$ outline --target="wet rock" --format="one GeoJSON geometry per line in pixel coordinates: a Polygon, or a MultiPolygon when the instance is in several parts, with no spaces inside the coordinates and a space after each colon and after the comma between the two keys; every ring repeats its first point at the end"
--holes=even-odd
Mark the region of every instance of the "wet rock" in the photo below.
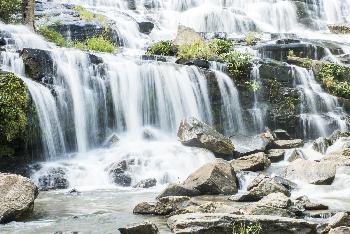
{"type": "Polygon", "coordinates": [[[150,34],[152,31],[154,27],[154,24],[153,23],[148,21],[143,21],[145,22],[138,22],[139,27],[139,31],[142,33],[146,34],[150,34]]]}
{"type": "Polygon", "coordinates": [[[156,137],[154,133],[151,129],[144,129],[142,133],[143,137],[143,139],[151,141],[154,140],[156,140],[156,137]]]}
{"type": "Polygon", "coordinates": [[[350,137],[350,132],[342,132],[339,130],[337,130],[333,132],[328,138],[331,144],[333,144],[339,139],[345,137],[350,137]]]}
{"type": "Polygon", "coordinates": [[[289,156],[288,161],[291,162],[296,161],[294,160],[300,159],[304,160],[306,159],[302,151],[298,149],[294,149],[289,156]]]}
{"type": "Polygon", "coordinates": [[[1,37],[0,38],[0,47],[5,46],[7,43],[5,39],[1,37]]]}
{"type": "Polygon", "coordinates": [[[119,230],[121,234],[155,234],[159,233],[158,229],[156,225],[148,221],[145,221],[145,222],[133,224],[130,224],[125,227],[119,228],[117,229],[119,230]]]}
{"type": "Polygon", "coordinates": [[[298,159],[292,162],[291,164],[287,166],[283,173],[284,177],[288,179],[295,180],[301,180],[305,182],[312,184],[321,185],[329,185],[333,183],[335,177],[336,171],[336,165],[331,162],[320,162],[298,159]]]}
{"type": "Polygon", "coordinates": [[[39,189],[43,191],[59,189],[65,189],[69,187],[69,183],[65,168],[58,167],[56,168],[51,168],[48,170],[43,175],[39,177],[38,181],[38,185],[39,189]]]}
{"type": "Polygon", "coordinates": [[[300,219],[296,219],[283,217],[263,215],[238,215],[223,213],[214,213],[210,214],[198,213],[187,213],[189,214],[184,214],[173,216],[168,219],[167,223],[172,232],[177,233],[190,233],[194,234],[198,233],[209,233],[232,234],[234,229],[236,231],[240,229],[241,225],[245,225],[250,224],[250,225],[259,224],[261,227],[261,233],[278,234],[284,233],[293,234],[311,234],[316,233],[316,223],[311,222],[300,219]]]}
{"type": "Polygon", "coordinates": [[[307,196],[303,196],[296,198],[297,199],[293,202],[296,203],[298,205],[302,206],[305,210],[327,210],[328,208],[328,206],[319,203],[315,203],[311,202],[307,196]]]}
{"type": "Polygon", "coordinates": [[[339,212],[335,214],[335,215],[328,219],[327,223],[330,228],[334,228],[342,226],[349,226],[350,224],[350,215],[347,213],[343,212],[339,212]]]}
{"type": "Polygon", "coordinates": [[[350,25],[348,24],[331,24],[333,25],[328,25],[329,30],[333,33],[338,34],[349,34],[350,32],[350,25]]]}
{"type": "Polygon", "coordinates": [[[118,138],[117,134],[112,134],[103,144],[102,146],[105,147],[109,148],[110,147],[116,146],[120,141],[119,136],[118,138]]]}
{"type": "Polygon", "coordinates": [[[170,196],[166,197],[161,198],[156,202],[151,203],[147,202],[143,202],[136,205],[133,211],[133,213],[138,214],[143,214],[164,215],[168,215],[180,209],[187,207],[191,204],[190,199],[189,197],[183,196],[170,196]]]}
{"type": "Polygon", "coordinates": [[[291,181],[280,176],[275,176],[273,177],[274,181],[275,181],[281,184],[286,188],[289,190],[295,189],[297,188],[297,184],[291,181]]]}
{"type": "Polygon", "coordinates": [[[175,61],[177,62],[175,63],[189,66],[195,66],[207,69],[209,69],[210,65],[209,61],[201,59],[185,59],[181,58],[175,61]]]}
{"type": "Polygon", "coordinates": [[[278,130],[274,130],[273,133],[274,134],[276,139],[279,140],[291,140],[291,138],[289,134],[288,135],[287,131],[280,129],[276,129],[278,130]]]}
{"type": "Polygon", "coordinates": [[[34,184],[34,183],[27,178],[17,175],[0,173],[0,223],[7,223],[13,221],[18,221],[30,215],[33,210],[34,206],[34,201],[38,194],[38,188],[34,184]]]}
{"type": "Polygon", "coordinates": [[[233,168],[231,167],[230,163],[222,159],[217,159],[210,163],[206,164],[190,175],[183,183],[184,186],[192,189],[197,190],[203,195],[209,195],[226,194],[224,195],[235,194],[237,191],[237,186],[236,182],[237,180],[236,175],[233,168]]]}
{"type": "Polygon", "coordinates": [[[202,36],[191,28],[180,25],[178,27],[177,35],[174,41],[174,45],[180,46],[181,45],[187,45],[192,44],[199,41],[204,42],[204,40],[202,36]]]}
{"type": "Polygon", "coordinates": [[[331,143],[328,139],[324,137],[321,137],[317,139],[313,142],[313,144],[312,148],[316,151],[321,152],[319,153],[325,154],[327,149],[331,144],[331,143]]]}
{"type": "Polygon", "coordinates": [[[273,148],[282,149],[289,149],[293,148],[302,147],[304,143],[302,139],[295,139],[293,140],[278,140],[274,141],[273,146],[273,148]]]}
{"type": "Polygon", "coordinates": [[[78,190],[74,188],[70,190],[65,194],[73,196],[77,196],[81,194],[82,193],[78,191],[78,190]]]}
{"type": "Polygon", "coordinates": [[[188,120],[183,120],[180,124],[178,131],[178,137],[182,144],[189,146],[203,148],[207,149],[215,153],[225,155],[231,155],[234,150],[234,146],[231,140],[218,132],[214,128],[200,121],[195,118],[191,118],[188,120]]]}
{"type": "Polygon", "coordinates": [[[131,181],[132,181],[130,173],[128,171],[129,166],[134,163],[133,162],[133,161],[122,160],[124,161],[119,161],[121,162],[111,164],[107,169],[109,175],[114,183],[120,186],[127,187],[131,185],[131,181]]]}
{"type": "Polygon", "coordinates": [[[239,158],[245,156],[251,155],[256,153],[263,152],[266,150],[266,146],[268,145],[268,142],[259,135],[255,136],[246,136],[236,135],[231,137],[230,138],[235,146],[234,156],[235,158],[239,158]]]}
{"type": "Polygon", "coordinates": [[[275,162],[283,161],[284,159],[285,154],[285,150],[283,149],[270,149],[269,151],[268,149],[267,156],[272,163],[277,163],[275,162]]]}
{"type": "Polygon", "coordinates": [[[350,234],[350,227],[342,226],[340,227],[339,227],[332,229],[327,233],[329,234],[350,234]]]}
{"type": "Polygon", "coordinates": [[[232,160],[230,163],[231,165],[235,171],[262,171],[268,167],[269,167],[271,163],[270,161],[263,152],[262,152],[251,155],[242,157],[232,160]]]}
{"type": "Polygon", "coordinates": [[[333,152],[330,154],[325,156],[322,160],[322,162],[327,162],[332,163],[338,166],[350,166],[350,148],[348,145],[347,147],[335,152],[333,152]]]}
{"type": "Polygon", "coordinates": [[[157,198],[160,198],[170,196],[196,196],[200,195],[200,192],[198,190],[191,188],[189,188],[183,185],[179,184],[169,184],[158,196],[157,198]]]}
{"type": "Polygon", "coordinates": [[[154,178],[148,178],[150,179],[146,179],[139,182],[134,186],[132,187],[137,188],[150,188],[156,186],[157,182],[158,181],[154,178]]]}
{"type": "Polygon", "coordinates": [[[244,214],[249,215],[271,215],[285,217],[293,217],[294,213],[291,211],[289,209],[292,204],[290,199],[282,193],[273,193],[266,196],[259,201],[249,205],[243,210],[244,214]]]}

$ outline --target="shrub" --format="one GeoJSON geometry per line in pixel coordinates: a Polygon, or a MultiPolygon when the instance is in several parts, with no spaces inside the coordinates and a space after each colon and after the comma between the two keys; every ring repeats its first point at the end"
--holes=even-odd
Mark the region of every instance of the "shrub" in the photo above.
{"type": "Polygon", "coordinates": [[[84,42],[78,42],[74,43],[74,47],[77,48],[90,50],[94,51],[101,52],[113,53],[116,49],[116,48],[115,44],[105,37],[103,36],[96,36],[98,37],[93,37],[88,39],[84,42]]]}
{"type": "Polygon", "coordinates": [[[257,34],[253,32],[248,32],[245,37],[245,41],[248,46],[250,46],[255,45],[258,39],[257,34]]]}
{"type": "Polygon", "coordinates": [[[233,224],[233,228],[232,233],[235,234],[260,234],[262,230],[262,228],[260,224],[259,223],[257,224],[246,225],[245,223],[241,224],[238,226],[237,224],[237,228],[235,224],[233,224]]]}
{"type": "Polygon", "coordinates": [[[28,94],[26,86],[20,78],[13,74],[0,71],[0,140],[9,142],[13,140],[21,135],[25,129],[27,121],[26,115],[26,111],[28,103],[28,94]]]}
{"type": "Polygon", "coordinates": [[[153,44],[153,45],[148,48],[146,54],[151,55],[157,55],[168,56],[172,56],[176,54],[176,49],[172,42],[173,41],[160,41],[153,44]]]}
{"type": "Polygon", "coordinates": [[[226,40],[222,39],[215,39],[217,38],[213,39],[209,42],[209,46],[213,52],[214,50],[214,52],[219,55],[225,53],[227,53],[231,51],[233,47],[233,42],[231,41],[226,40]]]}
{"type": "Polygon", "coordinates": [[[49,28],[50,27],[44,26],[40,28],[39,28],[38,32],[48,40],[60,46],[67,46],[67,43],[65,39],[62,34],[59,33],[54,30],[49,28]]]}
{"type": "Polygon", "coordinates": [[[94,20],[96,20],[100,22],[100,23],[104,23],[105,21],[105,16],[100,14],[96,14],[88,10],[82,6],[79,5],[74,7],[74,10],[78,11],[81,19],[89,21],[94,20]]]}
{"type": "Polygon", "coordinates": [[[11,23],[15,21],[15,16],[21,13],[22,7],[22,0],[0,0],[0,20],[4,21],[6,23],[11,23]]]}
{"type": "Polygon", "coordinates": [[[179,50],[177,54],[178,57],[180,58],[187,59],[196,58],[200,59],[204,59],[208,60],[209,59],[213,59],[218,56],[215,54],[217,53],[213,52],[213,51],[208,44],[203,41],[198,40],[195,43],[187,45],[183,45],[179,46],[179,50]]]}
{"type": "Polygon", "coordinates": [[[248,53],[244,53],[237,51],[231,51],[231,52],[223,54],[220,56],[223,61],[227,63],[227,68],[232,78],[237,79],[244,79],[249,77],[251,72],[252,67],[251,58],[252,60],[252,55],[248,53]]]}

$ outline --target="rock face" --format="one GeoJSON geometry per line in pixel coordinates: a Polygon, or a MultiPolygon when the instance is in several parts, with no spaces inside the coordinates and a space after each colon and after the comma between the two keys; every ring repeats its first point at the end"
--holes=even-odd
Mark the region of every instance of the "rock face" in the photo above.
{"type": "Polygon", "coordinates": [[[169,218],[167,223],[172,232],[177,233],[190,233],[192,234],[207,233],[233,234],[233,230],[238,231],[242,225],[260,225],[261,229],[261,233],[278,234],[312,234],[316,233],[316,228],[317,224],[303,220],[297,219],[264,215],[238,215],[222,213],[203,214],[203,213],[190,213],[186,214],[176,215],[169,218]]]}
{"type": "Polygon", "coordinates": [[[150,188],[156,186],[157,182],[158,181],[154,178],[148,178],[150,179],[146,179],[139,182],[134,186],[132,187],[137,188],[150,188]]]}
{"type": "Polygon", "coordinates": [[[331,185],[334,180],[336,172],[336,165],[331,162],[318,162],[306,160],[298,159],[287,166],[283,173],[286,178],[291,180],[298,179],[307,182],[311,184],[322,185],[331,185]]]}
{"type": "Polygon", "coordinates": [[[51,168],[43,175],[39,177],[38,182],[39,189],[44,191],[58,189],[65,189],[69,187],[69,183],[68,178],[66,172],[64,168],[59,167],[57,168],[51,168]]]}
{"type": "Polygon", "coordinates": [[[114,183],[120,186],[126,187],[131,185],[131,181],[132,181],[130,173],[129,174],[128,169],[129,165],[133,164],[133,161],[132,161],[122,160],[124,161],[119,161],[121,162],[111,164],[106,170],[108,171],[110,177],[114,183]]]}
{"type": "Polygon", "coordinates": [[[179,184],[169,184],[158,196],[157,198],[160,198],[170,196],[196,196],[200,195],[200,192],[198,190],[191,188],[189,188],[183,185],[179,184]]]}
{"type": "Polygon", "coordinates": [[[6,174],[0,173],[0,223],[5,223],[18,220],[24,218],[32,212],[34,207],[34,201],[38,194],[38,188],[28,179],[24,177],[18,175],[10,174],[6,174]]]}
{"type": "Polygon", "coordinates": [[[183,120],[180,124],[178,131],[178,137],[182,144],[189,146],[196,147],[204,148],[218,154],[228,155],[232,154],[234,150],[234,146],[231,140],[218,132],[210,126],[194,118],[190,118],[189,120],[183,120]]]}
{"type": "Polygon", "coordinates": [[[350,227],[342,226],[343,227],[338,227],[330,230],[328,233],[329,234],[350,234],[350,227]]]}
{"type": "Polygon", "coordinates": [[[274,148],[281,149],[288,149],[295,148],[303,146],[304,143],[303,140],[299,139],[296,139],[292,140],[278,140],[274,141],[273,146],[274,148]]]}
{"type": "Polygon", "coordinates": [[[263,152],[262,152],[251,155],[247,156],[246,156],[233,160],[230,162],[235,171],[262,171],[268,167],[269,167],[271,163],[270,161],[263,152]]]}
{"type": "Polygon", "coordinates": [[[159,233],[157,226],[151,222],[145,221],[145,222],[133,224],[128,225],[125,227],[117,229],[119,230],[121,234],[155,234],[159,233]]]}
{"type": "Polygon", "coordinates": [[[211,195],[224,194],[226,195],[231,194],[235,194],[237,191],[237,186],[236,182],[237,180],[236,175],[233,168],[231,167],[230,163],[222,159],[216,159],[214,162],[206,164],[190,175],[183,183],[184,186],[192,189],[197,190],[203,195],[211,195]]]}
{"type": "Polygon", "coordinates": [[[331,24],[333,25],[328,25],[329,30],[333,33],[338,34],[349,34],[350,32],[350,25],[348,24],[331,24]]]}
{"type": "Polygon", "coordinates": [[[269,150],[268,151],[267,156],[272,163],[274,163],[284,160],[285,152],[285,150],[281,149],[271,149],[269,150]]]}
{"type": "Polygon", "coordinates": [[[350,166],[350,147],[346,147],[346,148],[339,150],[341,151],[334,152],[330,154],[325,156],[322,160],[323,162],[327,162],[336,164],[338,166],[350,166]]]}
{"type": "Polygon", "coordinates": [[[192,44],[199,41],[204,41],[204,40],[201,35],[196,32],[191,28],[180,25],[178,28],[177,36],[176,37],[174,41],[174,45],[179,45],[177,46],[183,45],[187,45],[192,44]]]}
{"type": "Polygon", "coordinates": [[[328,206],[322,204],[311,202],[308,197],[304,196],[302,196],[297,198],[296,198],[295,202],[296,204],[301,206],[306,210],[324,210],[328,209],[328,206]]]}
{"type": "Polygon", "coordinates": [[[302,159],[304,160],[306,159],[304,155],[301,150],[297,149],[294,149],[290,155],[289,154],[288,161],[291,162],[292,162],[298,159],[302,159]]]}

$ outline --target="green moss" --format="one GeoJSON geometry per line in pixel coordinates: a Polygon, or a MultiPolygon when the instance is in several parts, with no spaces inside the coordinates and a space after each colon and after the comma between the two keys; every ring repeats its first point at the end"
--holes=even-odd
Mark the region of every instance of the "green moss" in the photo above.
{"type": "Polygon", "coordinates": [[[42,26],[44,27],[40,27],[38,31],[40,34],[48,40],[60,46],[67,46],[67,42],[63,36],[63,35],[50,28],[46,26],[42,26]]]}
{"type": "Polygon", "coordinates": [[[234,44],[232,41],[224,40],[225,39],[220,39],[214,38],[216,39],[212,39],[209,43],[209,46],[213,52],[217,55],[218,55],[230,52],[233,48],[234,44]]]}
{"type": "Polygon", "coordinates": [[[146,54],[151,55],[172,56],[176,54],[176,47],[174,46],[172,41],[159,41],[150,46],[147,50],[146,54]]]}
{"type": "Polygon", "coordinates": [[[231,52],[223,54],[220,56],[222,60],[228,64],[227,66],[228,72],[229,72],[231,77],[235,79],[245,79],[249,77],[251,72],[252,67],[251,58],[252,60],[252,55],[248,53],[244,53],[237,51],[231,51],[231,52]]]}
{"type": "Polygon", "coordinates": [[[78,11],[81,19],[89,21],[96,20],[100,22],[101,23],[105,23],[106,19],[104,15],[98,14],[96,14],[88,10],[82,6],[79,5],[74,7],[74,10],[78,11]]]}
{"type": "Polygon", "coordinates": [[[97,37],[93,37],[88,39],[84,42],[75,42],[73,46],[74,47],[76,48],[90,50],[100,52],[113,53],[116,49],[117,48],[114,43],[110,41],[110,40],[103,36],[99,36],[97,37]]]}
{"type": "Polygon", "coordinates": [[[260,40],[258,36],[255,32],[248,32],[245,37],[245,41],[248,46],[252,46],[256,44],[258,40],[260,40]]]}
{"type": "Polygon", "coordinates": [[[5,141],[10,142],[16,138],[21,137],[25,129],[27,121],[26,115],[26,111],[28,103],[28,94],[27,89],[25,85],[21,79],[15,75],[11,73],[0,72],[0,136],[1,142],[5,141]]]}
{"type": "Polygon", "coordinates": [[[12,23],[16,22],[16,15],[17,15],[21,14],[22,6],[22,0],[0,0],[0,20],[4,21],[6,23],[12,23]]]}

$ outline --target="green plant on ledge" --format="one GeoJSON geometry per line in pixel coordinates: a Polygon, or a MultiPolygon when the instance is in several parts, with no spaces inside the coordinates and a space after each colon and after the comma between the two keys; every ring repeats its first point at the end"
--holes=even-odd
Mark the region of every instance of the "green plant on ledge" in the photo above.
{"type": "Polygon", "coordinates": [[[40,34],[48,40],[58,45],[59,46],[67,46],[68,43],[66,41],[62,34],[59,33],[52,29],[47,26],[42,26],[44,27],[40,27],[38,31],[40,34]]]}
{"type": "Polygon", "coordinates": [[[221,55],[221,60],[227,63],[227,68],[232,78],[237,79],[245,79],[249,77],[251,72],[252,67],[251,58],[252,60],[252,55],[248,53],[245,53],[237,51],[231,51],[231,52],[224,54],[221,55]]]}
{"type": "Polygon", "coordinates": [[[105,16],[100,14],[96,14],[88,10],[82,6],[78,5],[79,6],[75,6],[74,9],[75,10],[79,12],[79,15],[81,19],[89,21],[96,20],[103,24],[106,20],[106,18],[105,16]]]}
{"type": "Polygon", "coordinates": [[[232,234],[260,234],[262,230],[262,228],[260,224],[259,223],[255,224],[252,224],[248,225],[244,223],[239,224],[241,225],[236,225],[234,222],[232,226],[232,234]]]}
{"type": "Polygon", "coordinates": [[[199,59],[203,59],[208,60],[213,59],[217,57],[217,54],[210,48],[209,44],[203,41],[199,40],[195,42],[196,43],[185,45],[180,45],[179,48],[177,55],[179,58],[188,59],[196,58],[199,59]]]}
{"type": "Polygon", "coordinates": [[[148,48],[146,54],[151,55],[171,56],[175,55],[175,50],[174,52],[175,47],[172,41],[168,41],[164,40],[155,43],[148,48]]]}
{"type": "Polygon", "coordinates": [[[215,38],[209,42],[209,46],[214,53],[218,55],[230,52],[233,49],[234,43],[231,41],[223,39],[219,39],[215,38]]]}

